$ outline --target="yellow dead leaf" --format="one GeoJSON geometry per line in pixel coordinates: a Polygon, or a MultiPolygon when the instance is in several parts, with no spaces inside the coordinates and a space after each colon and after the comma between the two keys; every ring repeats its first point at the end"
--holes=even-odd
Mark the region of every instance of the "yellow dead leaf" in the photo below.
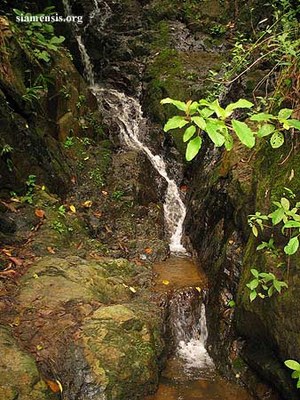
{"type": "Polygon", "coordinates": [[[93,202],[90,200],[85,201],[83,204],[82,202],[82,206],[86,208],[90,208],[92,206],[93,202]]]}
{"type": "Polygon", "coordinates": [[[167,280],[162,280],[162,283],[165,285],[169,285],[170,282],[167,280]]]}
{"type": "Polygon", "coordinates": [[[195,287],[196,290],[200,293],[201,292],[201,288],[199,287],[195,287]]]}
{"type": "Polygon", "coordinates": [[[44,191],[46,190],[46,188],[44,184],[41,189],[44,191]]]}
{"type": "Polygon", "coordinates": [[[70,205],[69,207],[71,212],[76,213],[76,209],[74,205],[70,205]]]}
{"type": "Polygon", "coordinates": [[[38,351],[42,350],[43,348],[43,346],[41,345],[37,345],[36,348],[38,351]]]}
{"type": "Polygon", "coordinates": [[[136,289],[132,287],[129,287],[129,289],[132,293],[136,293],[136,289]]]}
{"type": "Polygon", "coordinates": [[[39,275],[35,273],[34,275],[33,273],[33,278],[38,279],[39,279],[39,275]]]}

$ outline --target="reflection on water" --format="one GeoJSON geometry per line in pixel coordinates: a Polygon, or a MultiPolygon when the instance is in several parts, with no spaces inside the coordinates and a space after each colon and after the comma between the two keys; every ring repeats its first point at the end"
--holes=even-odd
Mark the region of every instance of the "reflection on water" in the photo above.
{"type": "Polygon", "coordinates": [[[172,257],[163,262],[154,263],[153,270],[157,275],[155,282],[154,290],[161,291],[165,291],[168,289],[173,289],[192,286],[202,288],[207,286],[207,279],[203,271],[200,267],[195,264],[191,258],[182,257],[172,257]]]}

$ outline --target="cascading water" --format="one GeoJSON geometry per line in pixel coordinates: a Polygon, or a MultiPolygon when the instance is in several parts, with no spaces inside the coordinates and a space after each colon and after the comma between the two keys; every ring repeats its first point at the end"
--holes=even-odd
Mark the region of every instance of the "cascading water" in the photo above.
{"type": "Polygon", "coordinates": [[[186,250],[181,243],[183,229],[183,225],[186,213],[186,208],[180,196],[179,190],[175,182],[168,175],[166,165],[163,159],[160,155],[154,155],[152,151],[141,141],[141,135],[145,136],[147,133],[147,125],[146,121],[143,117],[140,103],[134,98],[126,95],[113,89],[109,89],[94,87],[94,92],[99,100],[99,102],[106,102],[109,106],[110,112],[119,127],[122,138],[127,146],[145,153],[153,166],[164,179],[167,183],[167,187],[164,205],[164,213],[166,225],[170,238],[170,251],[173,253],[180,253],[185,254],[186,250]]]}
{"type": "MultiPolygon", "coordinates": [[[[81,36],[76,28],[74,31],[80,52],[82,61],[84,68],[86,77],[101,106],[103,100],[110,106],[110,113],[119,126],[121,136],[125,143],[128,147],[143,152],[149,159],[152,165],[167,182],[167,187],[164,205],[164,213],[166,226],[170,239],[170,252],[177,254],[187,254],[186,250],[182,244],[183,225],[186,214],[186,209],[175,181],[169,177],[164,159],[159,155],[154,155],[150,149],[141,141],[141,134],[145,135],[147,132],[147,125],[146,121],[143,117],[140,103],[136,99],[114,89],[102,88],[95,84],[95,78],[92,64],[81,36]]],[[[100,11],[98,1],[94,0],[95,7],[90,16],[90,20],[94,18],[100,11]]],[[[71,14],[72,10],[68,0],[63,0],[66,13],[71,14]]],[[[107,11],[105,15],[105,22],[109,17],[109,12],[107,4],[105,2],[107,11]]],[[[103,20],[101,26],[103,29],[103,20]]]]}
{"type": "Polygon", "coordinates": [[[206,315],[205,306],[197,289],[189,287],[175,291],[169,303],[169,327],[175,347],[175,351],[184,363],[184,368],[187,370],[196,369],[200,371],[203,370],[207,371],[213,369],[213,363],[206,350],[206,345],[208,334],[206,323],[206,315]]]}

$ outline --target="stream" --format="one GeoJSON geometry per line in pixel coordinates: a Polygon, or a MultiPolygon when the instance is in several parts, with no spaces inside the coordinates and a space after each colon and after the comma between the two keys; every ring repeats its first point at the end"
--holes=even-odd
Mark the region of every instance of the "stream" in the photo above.
{"type": "MultiPolygon", "coordinates": [[[[168,238],[171,256],[167,261],[154,264],[153,270],[156,276],[154,292],[167,294],[168,300],[168,321],[166,329],[169,330],[172,351],[162,374],[160,385],[156,394],[145,398],[145,400],[198,400],[202,399],[211,400],[248,400],[252,399],[244,389],[237,385],[229,382],[219,376],[206,348],[208,333],[206,324],[205,295],[207,281],[204,273],[189,256],[182,242],[183,229],[186,211],[183,199],[175,180],[170,177],[163,156],[154,153],[143,141],[143,137],[147,136],[148,130],[147,121],[144,117],[139,100],[114,88],[101,86],[97,84],[94,73],[94,69],[80,32],[74,27],[74,34],[77,41],[84,69],[85,76],[98,101],[99,106],[118,126],[121,140],[124,149],[128,148],[142,152],[146,155],[154,168],[165,181],[167,185],[164,201],[164,214],[166,234],[168,238]]],[[[99,3],[94,0],[95,9],[90,13],[88,25],[95,16],[100,14],[99,3]]],[[[68,0],[63,0],[66,13],[70,15],[72,11],[68,0]]],[[[109,11],[106,6],[103,18],[109,18],[109,11]]],[[[100,26],[99,31],[104,28],[105,21],[100,26]]]]}

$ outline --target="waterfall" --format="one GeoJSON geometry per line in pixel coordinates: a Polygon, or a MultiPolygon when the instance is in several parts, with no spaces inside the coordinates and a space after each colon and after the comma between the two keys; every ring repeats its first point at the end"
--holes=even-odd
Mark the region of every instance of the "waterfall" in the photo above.
{"type": "MultiPolygon", "coordinates": [[[[95,79],[93,67],[85,46],[81,35],[77,26],[73,24],[74,35],[77,42],[83,66],[84,72],[85,77],[91,86],[95,86],[95,79]]],[[[63,4],[66,16],[67,15],[72,15],[72,9],[69,0],[63,0],[63,4]]],[[[95,11],[92,12],[94,13],[91,18],[91,16],[90,15],[90,20],[94,18],[95,11]]],[[[98,5],[97,0],[96,0],[94,2],[96,7],[97,3],[98,5]]],[[[96,8],[96,10],[98,10],[99,11],[100,10],[96,8]]]]}
{"type": "Polygon", "coordinates": [[[114,89],[110,89],[94,87],[94,92],[99,100],[99,102],[106,102],[109,107],[109,112],[118,125],[120,130],[121,136],[128,148],[135,149],[144,153],[148,158],[161,177],[163,177],[167,183],[167,187],[164,205],[164,213],[166,226],[170,239],[170,251],[173,253],[185,254],[186,250],[181,243],[183,229],[183,225],[186,213],[186,209],[180,195],[179,190],[175,182],[168,175],[166,164],[161,156],[153,153],[142,141],[142,137],[147,135],[147,121],[143,117],[140,103],[136,99],[114,89]]]}
{"type": "Polygon", "coordinates": [[[184,361],[184,364],[187,369],[212,369],[213,363],[207,352],[206,347],[208,332],[206,322],[206,313],[205,306],[199,293],[195,288],[184,288],[174,292],[169,303],[169,327],[177,355],[184,361]]]}
{"type": "MultiPolygon", "coordinates": [[[[103,101],[109,105],[110,110],[108,111],[119,126],[121,136],[127,147],[143,152],[160,175],[167,183],[167,187],[164,204],[164,214],[166,227],[170,241],[169,245],[171,253],[186,254],[186,250],[181,243],[183,231],[183,225],[186,214],[186,209],[175,181],[169,177],[165,162],[161,156],[153,153],[143,142],[141,136],[147,135],[147,123],[142,113],[141,106],[138,100],[114,89],[102,88],[95,84],[95,78],[93,66],[79,31],[75,27],[74,32],[78,45],[86,77],[92,89],[98,100],[100,107],[103,101]]],[[[89,18],[90,23],[100,11],[98,0],[94,0],[95,6],[89,18]]],[[[104,21],[100,22],[101,29],[110,15],[110,7],[104,2],[106,12],[104,14],[104,21]]],[[[63,0],[65,11],[68,15],[72,13],[71,7],[68,0],[63,0]]]]}

